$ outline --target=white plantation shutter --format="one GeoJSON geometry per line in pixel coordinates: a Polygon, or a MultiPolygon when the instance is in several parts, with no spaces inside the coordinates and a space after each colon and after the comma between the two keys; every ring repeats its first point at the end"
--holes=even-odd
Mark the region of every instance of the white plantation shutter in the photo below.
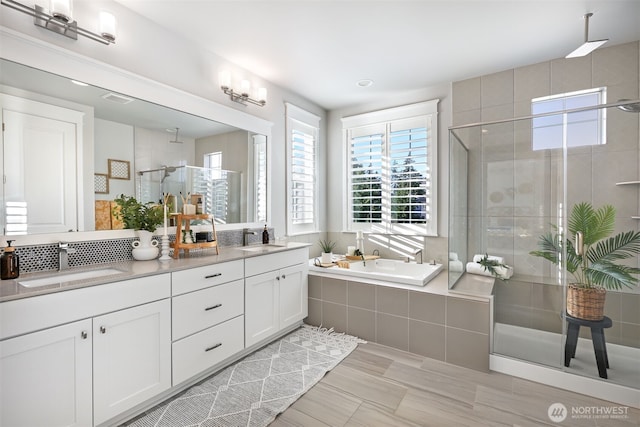
{"type": "Polygon", "coordinates": [[[292,235],[318,231],[318,190],[316,177],[318,173],[318,138],[320,118],[293,105],[286,103],[287,125],[287,165],[288,169],[287,178],[287,234],[292,235]]]}
{"type": "Polygon", "coordinates": [[[343,119],[349,158],[347,175],[349,180],[347,229],[384,233],[437,235],[436,200],[437,135],[436,122],[438,100],[422,103],[364,114],[343,119]]]}

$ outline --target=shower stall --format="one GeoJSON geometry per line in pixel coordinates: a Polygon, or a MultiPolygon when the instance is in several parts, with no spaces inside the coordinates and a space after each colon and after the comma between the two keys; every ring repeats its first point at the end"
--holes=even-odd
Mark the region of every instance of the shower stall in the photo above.
{"type": "MultiPolygon", "coordinates": [[[[567,337],[567,322],[564,317],[567,289],[571,279],[564,265],[567,253],[561,254],[559,266],[530,253],[539,249],[540,237],[548,233],[562,233],[568,229],[568,216],[573,206],[581,202],[591,203],[595,208],[609,203],[616,208],[615,233],[640,230],[640,141],[639,100],[629,100],[585,106],[564,98],[560,108],[552,97],[532,101],[533,116],[453,127],[449,131],[449,259],[449,285],[453,291],[466,274],[467,263],[473,261],[474,254],[487,254],[501,257],[513,270],[513,276],[507,281],[496,279],[491,290],[493,297],[493,315],[491,357],[492,369],[511,373],[532,370],[531,379],[550,378],[554,386],[564,382],[580,385],[567,387],[586,394],[597,394],[611,385],[609,401],[616,392],[631,406],[640,406],[640,287],[607,290],[604,314],[612,320],[612,326],[604,329],[609,366],[606,379],[599,375],[589,328],[581,327],[575,357],[565,367],[565,345],[567,337]]],[[[638,255],[624,262],[633,267],[640,267],[638,255]]]]}
{"type": "Polygon", "coordinates": [[[238,223],[246,216],[246,196],[244,195],[242,173],[213,168],[207,168],[183,165],[176,166],[163,166],[155,169],[141,170],[136,173],[136,197],[143,202],[161,202],[164,195],[170,195],[169,204],[171,213],[180,212],[184,202],[196,205],[200,200],[204,214],[214,214],[214,220],[217,224],[238,223]]]}

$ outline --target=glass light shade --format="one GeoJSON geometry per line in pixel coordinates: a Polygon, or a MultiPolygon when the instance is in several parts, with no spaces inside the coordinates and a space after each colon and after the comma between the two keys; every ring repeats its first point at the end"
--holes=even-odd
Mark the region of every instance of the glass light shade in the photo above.
{"type": "Polygon", "coordinates": [[[116,35],[117,24],[116,19],[114,15],[110,13],[105,11],[101,11],[99,16],[100,22],[100,32],[103,37],[111,41],[115,41],[116,35]]]}
{"type": "Polygon", "coordinates": [[[262,87],[258,89],[257,93],[257,97],[258,101],[267,101],[267,89],[263,87],[262,87]]]}
{"type": "Polygon", "coordinates": [[[242,80],[241,83],[241,92],[243,95],[246,94],[248,95],[250,93],[251,85],[249,81],[250,80],[242,80]]]}
{"type": "Polygon", "coordinates": [[[50,0],[50,14],[54,17],[60,20],[67,22],[73,22],[72,13],[72,0],[50,0]]]}
{"type": "Polygon", "coordinates": [[[225,87],[228,88],[230,87],[231,77],[230,72],[225,70],[226,71],[221,71],[219,74],[219,83],[221,87],[225,87]]]}

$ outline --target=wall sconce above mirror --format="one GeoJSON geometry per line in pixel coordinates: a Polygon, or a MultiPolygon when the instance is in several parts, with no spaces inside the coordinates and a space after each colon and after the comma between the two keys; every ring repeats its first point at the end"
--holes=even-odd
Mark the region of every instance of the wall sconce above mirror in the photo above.
{"type": "Polygon", "coordinates": [[[1,0],[1,4],[8,7],[34,17],[34,25],[41,27],[70,38],[77,40],[78,34],[103,44],[107,45],[115,43],[116,35],[116,18],[110,13],[105,11],[101,11],[99,17],[100,27],[99,34],[85,29],[78,26],[77,22],[73,20],[73,5],[72,0],[51,0],[49,10],[48,10],[36,4],[32,7],[25,5],[14,0],[1,0]]]}
{"type": "Polygon", "coordinates": [[[267,93],[266,88],[262,87],[258,88],[254,97],[250,97],[251,87],[251,83],[245,79],[241,80],[239,91],[234,90],[231,86],[231,74],[227,71],[222,71],[219,75],[219,81],[221,89],[224,93],[228,95],[232,101],[245,105],[249,103],[260,106],[266,105],[267,93]]]}

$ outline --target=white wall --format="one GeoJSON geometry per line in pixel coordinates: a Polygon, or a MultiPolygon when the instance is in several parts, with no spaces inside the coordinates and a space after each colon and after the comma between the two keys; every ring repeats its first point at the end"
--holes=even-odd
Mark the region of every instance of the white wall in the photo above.
{"type": "Polygon", "coordinates": [[[134,136],[134,130],[133,126],[95,118],[94,172],[95,173],[108,174],[108,160],[112,159],[126,161],[130,162],[130,180],[116,179],[109,179],[109,194],[95,194],[95,200],[112,200],[121,194],[131,195],[135,195],[135,181],[134,136]]]}
{"type": "MultiPolygon", "coordinates": [[[[33,38],[35,42],[42,42],[50,44],[49,54],[28,58],[11,48],[12,38],[2,36],[0,56],[9,59],[21,58],[21,62],[51,72],[86,81],[92,84],[114,90],[120,89],[112,86],[115,78],[97,73],[89,75],[73,66],[73,56],[69,52],[91,58],[97,62],[118,68],[181,90],[207,100],[219,103],[221,107],[214,110],[209,108],[210,114],[221,113],[212,118],[239,127],[245,127],[247,114],[272,122],[270,146],[271,210],[270,226],[275,227],[277,235],[281,236],[285,229],[285,172],[285,149],[284,102],[292,103],[322,117],[322,123],[326,123],[326,112],[320,107],[296,94],[285,90],[245,71],[214,54],[206,51],[160,27],[115,1],[75,1],[74,14],[81,27],[94,30],[98,28],[97,17],[100,9],[109,9],[118,19],[118,37],[115,45],[105,46],[82,37],[76,41],[33,26],[33,18],[3,6],[0,15],[0,25],[9,34],[13,32],[33,38]],[[245,106],[232,102],[218,87],[218,73],[222,68],[248,76],[255,84],[267,87],[269,99],[265,107],[245,106]]],[[[154,90],[142,87],[132,95],[156,102],[154,90]]],[[[126,72],[121,75],[122,86],[126,87],[129,77],[126,72]]],[[[321,132],[320,142],[323,146],[326,140],[324,128],[321,132]]],[[[176,98],[174,107],[182,110],[181,100],[176,98]]]]}

